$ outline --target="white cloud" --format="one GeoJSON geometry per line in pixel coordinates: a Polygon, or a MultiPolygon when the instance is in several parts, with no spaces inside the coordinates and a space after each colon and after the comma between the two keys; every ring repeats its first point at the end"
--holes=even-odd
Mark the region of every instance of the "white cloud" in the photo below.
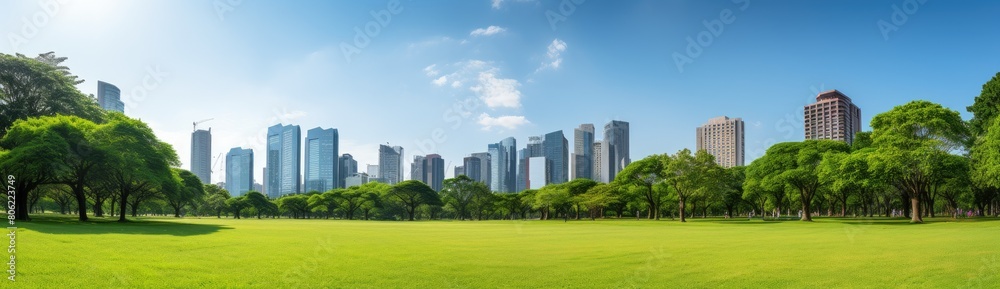
{"type": "Polygon", "coordinates": [[[503,1],[504,0],[492,0],[492,8],[495,9],[500,9],[501,5],[503,1]]]}
{"type": "Polygon", "coordinates": [[[541,70],[547,68],[551,68],[558,71],[563,59],[561,55],[567,48],[567,44],[563,41],[558,39],[554,39],[547,47],[547,53],[548,61],[542,63],[538,70],[541,70]]]}
{"type": "Polygon", "coordinates": [[[478,124],[481,125],[483,130],[489,130],[495,127],[501,127],[505,129],[512,130],[517,128],[520,126],[530,123],[524,116],[506,116],[492,117],[486,113],[482,113],[479,117],[478,124]]]}
{"type": "Polygon", "coordinates": [[[432,77],[438,75],[440,71],[436,70],[435,71],[436,64],[432,64],[424,68],[423,70],[426,74],[428,77],[432,77]]]}
{"type": "Polygon", "coordinates": [[[480,28],[473,30],[470,34],[470,36],[476,37],[477,36],[488,36],[504,32],[506,31],[506,28],[504,28],[497,26],[489,26],[486,28],[480,28]]]}
{"type": "Polygon", "coordinates": [[[448,77],[446,76],[442,76],[432,81],[433,84],[437,86],[442,86],[446,84],[448,80],[448,77]]]}
{"type": "Polygon", "coordinates": [[[452,81],[451,87],[454,88],[460,88],[462,86],[462,82],[458,81],[454,81],[453,83],[452,81]]]}
{"type": "Polygon", "coordinates": [[[480,98],[491,108],[504,107],[516,108],[520,107],[521,92],[519,90],[520,83],[514,79],[505,79],[496,77],[496,69],[493,69],[479,73],[478,84],[470,89],[478,94],[480,98]]]}

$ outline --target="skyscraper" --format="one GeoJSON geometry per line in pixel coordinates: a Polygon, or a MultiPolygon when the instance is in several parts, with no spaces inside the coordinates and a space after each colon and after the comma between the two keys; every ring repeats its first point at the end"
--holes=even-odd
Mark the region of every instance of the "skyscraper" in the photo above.
{"type": "Polygon", "coordinates": [[[328,190],[340,187],[339,138],[339,133],[337,129],[324,129],[317,127],[307,131],[307,136],[305,142],[305,192],[314,191],[324,192],[328,190]]]}
{"type": "Polygon", "coordinates": [[[465,173],[464,166],[455,166],[454,169],[454,177],[457,177],[461,175],[465,175],[465,173]]]}
{"type": "Polygon", "coordinates": [[[804,106],[805,134],[805,139],[811,140],[822,139],[844,141],[849,144],[852,144],[856,133],[861,131],[861,110],[854,104],[850,98],[837,90],[830,90],[818,94],[816,98],[818,102],[804,106]]]}
{"type": "Polygon", "coordinates": [[[192,133],[191,152],[191,167],[190,171],[194,174],[205,184],[211,184],[211,155],[211,134],[210,130],[197,130],[192,133]]]}
{"type": "Polygon", "coordinates": [[[301,134],[300,127],[295,125],[284,125],[278,124],[268,128],[267,139],[267,155],[266,153],[268,171],[266,188],[267,187],[268,196],[275,199],[283,195],[297,193],[301,192],[301,185],[300,181],[301,177],[300,167],[301,161],[301,134]]]}
{"type": "Polygon", "coordinates": [[[516,160],[516,140],[512,137],[508,137],[495,144],[491,144],[488,146],[491,159],[491,164],[492,168],[491,173],[492,183],[491,188],[495,191],[503,193],[510,193],[515,192],[516,188],[517,158],[516,160]]]}
{"type": "Polygon", "coordinates": [[[367,165],[366,173],[367,173],[369,177],[374,178],[381,177],[379,176],[380,170],[380,169],[378,165],[369,165],[371,164],[367,165]]]}
{"type": "Polygon", "coordinates": [[[404,179],[403,168],[403,148],[399,146],[380,145],[379,152],[379,173],[378,178],[383,178],[389,185],[394,185],[400,182],[404,179]]]}
{"type": "Polygon", "coordinates": [[[744,121],[740,118],[735,118],[731,119],[725,116],[710,119],[706,124],[696,128],[697,150],[704,150],[715,157],[716,163],[725,168],[744,165],[744,121]]]}
{"type": "Polygon", "coordinates": [[[445,171],[445,166],[443,158],[437,154],[428,154],[424,160],[424,182],[436,191],[440,192],[443,187],[443,183],[445,171]]]}
{"type": "Polygon", "coordinates": [[[529,154],[527,149],[528,148],[517,150],[517,157],[518,161],[516,183],[515,188],[516,192],[520,192],[525,190],[529,188],[528,163],[529,154]]]}
{"type": "Polygon", "coordinates": [[[543,155],[545,158],[547,175],[546,184],[560,184],[568,181],[569,162],[568,157],[568,141],[561,130],[544,135],[543,140],[543,155]]]}
{"type": "Polygon", "coordinates": [[[482,159],[478,157],[474,156],[466,157],[463,160],[464,173],[468,176],[474,181],[485,182],[483,178],[482,170],[482,159]]]}
{"type": "Polygon", "coordinates": [[[226,181],[225,179],[226,188],[233,197],[241,196],[254,189],[253,168],[253,161],[254,157],[252,149],[245,149],[238,147],[230,149],[226,156],[226,181]]]}
{"type": "Polygon", "coordinates": [[[103,110],[114,111],[124,113],[124,103],[120,99],[121,92],[119,88],[114,85],[102,81],[98,81],[98,103],[103,110]]]}
{"type": "Polygon", "coordinates": [[[629,131],[629,122],[613,120],[604,126],[604,139],[610,147],[610,154],[613,159],[609,160],[612,165],[609,169],[606,178],[613,180],[620,171],[630,164],[629,131]]]}
{"type": "Polygon", "coordinates": [[[573,166],[570,171],[570,179],[584,178],[589,179],[593,179],[593,145],[595,138],[595,129],[593,124],[581,124],[580,127],[574,130],[574,152],[571,158],[573,162],[573,166]]]}
{"type": "MultiPolygon", "coordinates": [[[[492,165],[491,156],[489,152],[483,152],[479,153],[475,153],[471,154],[471,157],[479,158],[480,174],[479,181],[482,182],[488,186],[490,186],[492,182],[491,175],[491,171],[492,165]]],[[[470,166],[466,165],[467,169],[470,166]]]]}
{"type": "Polygon", "coordinates": [[[356,160],[354,160],[352,155],[345,153],[339,158],[340,168],[338,172],[341,188],[346,188],[345,181],[346,177],[353,175],[358,173],[358,164],[356,160]]]}
{"type": "Polygon", "coordinates": [[[527,159],[527,183],[528,185],[526,189],[540,189],[549,183],[547,179],[549,178],[546,173],[547,169],[546,167],[550,162],[546,160],[546,157],[531,157],[527,159]]]}
{"type": "Polygon", "coordinates": [[[614,150],[610,148],[613,146],[606,140],[602,140],[594,143],[594,180],[603,183],[609,183],[614,180],[613,173],[612,171],[615,166],[614,160],[616,159],[614,150]]]}
{"type": "Polygon", "coordinates": [[[429,184],[425,178],[424,168],[425,164],[424,161],[426,157],[425,156],[415,155],[411,164],[410,173],[411,177],[409,178],[412,180],[418,180],[424,182],[425,184],[429,184]]]}

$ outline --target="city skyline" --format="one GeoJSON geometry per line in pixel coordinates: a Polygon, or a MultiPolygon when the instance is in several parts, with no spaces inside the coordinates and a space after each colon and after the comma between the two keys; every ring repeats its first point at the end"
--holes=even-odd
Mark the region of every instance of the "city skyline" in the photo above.
{"type": "MultiPolygon", "coordinates": [[[[128,115],[149,123],[158,136],[175,147],[184,168],[190,168],[190,122],[215,117],[201,128],[213,128],[212,152],[222,152],[237,146],[266,152],[265,129],[275,123],[293,123],[306,127],[337,127],[344,136],[340,151],[352,153],[359,165],[378,164],[378,144],[390,143],[409,149],[403,159],[434,153],[445,156],[448,174],[468,152],[483,151],[481,145],[511,136],[521,140],[556,130],[571,131],[581,123],[604,123],[615,118],[633,123],[631,159],[696,147],[689,131],[718,114],[740,116],[746,123],[746,164],[755,160],[773,143],[803,139],[803,106],[813,102],[819,92],[837,88],[864,109],[862,130],[867,130],[871,117],[909,99],[925,99],[940,103],[969,117],[961,100],[973,94],[994,71],[1000,40],[989,38],[993,12],[1000,4],[991,2],[934,2],[935,9],[920,9],[899,26],[891,20],[901,1],[771,3],[732,1],[584,2],[562,20],[550,23],[545,12],[560,12],[560,2],[505,1],[495,9],[490,1],[466,1],[442,8],[422,2],[399,2],[401,10],[363,47],[355,45],[356,31],[374,20],[370,14],[388,9],[386,1],[310,2],[299,5],[245,1],[221,12],[210,3],[175,1],[93,1],[83,5],[61,1],[58,14],[23,42],[0,42],[0,52],[34,55],[54,50],[84,82],[78,86],[83,93],[98,95],[97,80],[117,85],[128,115]],[[699,45],[698,38],[726,9],[735,16],[708,45],[699,45]],[[358,53],[345,57],[343,45],[359,47],[358,53]],[[185,11],[184,21],[163,15],[185,11]],[[883,31],[877,23],[887,21],[896,29],[883,31]],[[678,67],[676,54],[692,59],[678,67]],[[327,113],[318,107],[336,107],[339,113],[327,113]],[[957,44],[965,47],[962,54],[951,53],[957,44]],[[912,59],[941,59],[917,64],[912,59]],[[686,13],[658,13],[654,11],[682,11],[686,13]],[[845,18],[859,21],[830,22],[845,18]]],[[[22,35],[23,17],[45,12],[34,2],[6,2],[0,22],[13,35],[22,35]]],[[[255,163],[266,164],[265,153],[257,153],[255,163]]],[[[215,173],[210,183],[221,182],[224,175],[215,173]]],[[[605,138],[598,127],[594,140],[605,138]]],[[[254,179],[264,179],[259,167],[254,179]]]]}

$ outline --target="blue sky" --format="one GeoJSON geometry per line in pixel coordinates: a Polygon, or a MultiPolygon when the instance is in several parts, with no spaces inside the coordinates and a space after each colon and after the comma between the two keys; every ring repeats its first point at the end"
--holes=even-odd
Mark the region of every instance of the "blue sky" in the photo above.
{"type": "MultiPolygon", "coordinates": [[[[447,174],[469,153],[486,151],[486,145],[512,135],[523,148],[528,137],[562,129],[571,140],[573,127],[590,122],[599,128],[612,119],[631,122],[631,158],[695,147],[694,128],[715,116],[743,117],[747,124],[746,143],[748,162],[761,155],[771,143],[802,140],[801,110],[820,90],[839,89],[860,105],[866,126],[873,115],[914,99],[935,101],[963,113],[985,82],[1000,69],[1000,40],[997,36],[999,1],[762,1],[556,1],[263,1],[259,0],[171,1],[22,1],[0,0],[0,52],[33,55],[51,50],[69,58],[66,64],[86,81],[79,89],[95,94],[98,79],[121,87],[127,114],[149,123],[161,138],[173,144],[187,169],[192,121],[215,118],[200,127],[212,127],[214,155],[239,145],[256,149],[256,176],[260,180],[266,127],[279,122],[300,125],[304,131],[317,126],[339,128],[342,153],[352,153],[362,166],[377,163],[377,145],[387,143],[406,147],[408,161],[414,153],[441,153],[448,164],[447,174]],[[684,55],[691,60],[679,69],[674,55],[684,55]],[[369,28],[367,44],[355,31],[369,28]],[[344,46],[360,52],[345,57],[344,46]]],[[[222,181],[221,164],[212,181],[222,181]]]]}

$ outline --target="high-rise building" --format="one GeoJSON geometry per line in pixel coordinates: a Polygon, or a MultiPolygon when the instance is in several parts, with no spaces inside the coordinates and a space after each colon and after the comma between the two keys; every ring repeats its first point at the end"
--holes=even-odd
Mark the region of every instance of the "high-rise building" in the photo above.
{"type": "Polygon", "coordinates": [[[593,179],[593,145],[595,138],[595,128],[593,124],[581,124],[580,127],[574,130],[574,152],[571,157],[573,165],[570,171],[570,179],[584,178],[589,179],[593,179]]]}
{"type": "Polygon", "coordinates": [[[464,174],[471,178],[472,180],[486,183],[485,182],[482,176],[482,162],[481,158],[473,156],[463,158],[464,174]]]}
{"type": "MultiPolygon", "coordinates": [[[[489,152],[482,152],[480,153],[475,153],[471,154],[471,157],[479,158],[480,172],[480,176],[478,181],[482,182],[488,186],[492,185],[491,171],[492,165],[491,156],[489,152]]],[[[467,169],[470,166],[466,165],[467,169]]]]}
{"type": "Polygon", "coordinates": [[[560,130],[544,135],[542,148],[546,163],[547,178],[546,181],[547,184],[560,184],[568,181],[569,163],[568,154],[568,141],[563,134],[562,130],[560,130]]]}
{"type": "Polygon", "coordinates": [[[404,180],[403,165],[403,157],[404,155],[403,148],[399,146],[380,145],[379,154],[379,173],[378,177],[384,179],[387,184],[394,185],[404,180]]]}
{"type": "Polygon", "coordinates": [[[345,178],[345,186],[348,187],[359,186],[369,182],[370,180],[369,175],[365,173],[355,173],[345,178]]]}
{"type": "Polygon", "coordinates": [[[531,136],[528,138],[528,142],[526,146],[526,157],[535,157],[544,156],[543,143],[544,136],[531,136]]]}
{"type": "Polygon", "coordinates": [[[740,118],[729,118],[725,116],[710,119],[706,124],[696,128],[697,150],[704,150],[715,157],[716,163],[723,167],[727,168],[744,165],[744,121],[740,118]]]}
{"type": "Polygon", "coordinates": [[[267,152],[266,156],[268,172],[266,185],[268,196],[275,199],[283,195],[301,193],[301,171],[300,167],[301,161],[301,131],[299,126],[295,125],[284,125],[278,124],[268,128],[267,138],[267,152]]]}
{"type": "Polygon", "coordinates": [[[443,183],[445,171],[445,164],[443,158],[437,154],[428,154],[424,160],[424,182],[436,191],[440,192],[443,187],[443,183]]]}
{"type": "MultiPolygon", "coordinates": [[[[263,194],[267,196],[271,196],[268,193],[268,171],[267,167],[264,167],[263,169],[262,180],[263,178],[262,189],[259,191],[263,194]]],[[[265,163],[266,165],[266,160],[265,163]]]]}
{"type": "Polygon", "coordinates": [[[424,161],[426,157],[419,155],[414,155],[410,170],[410,180],[418,180],[423,182],[426,184],[430,184],[426,180],[424,170],[425,165],[424,161]]]}
{"type": "Polygon", "coordinates": [[[98,81],[98,103],[103,110],[114,111],[124,113],[124,103],[120,99],[121,92],[119,88],[114,85],[102,81],[98,81]]]}
{"type": "Polygon", "coordinates": [[[605,140],[594,143],[594,173],[595,175],[594,180],[602,183],[609,183],[614,180],[613,171],[615,165],[614,161],[616,160],[615,153],[610,142],[605,140]]]}
{"type": "Polygon", "coordinates": [[[527,180],[527,189],[539,189],[548,184],[547,164],[551,163],[544,157],[531,157],[527,159],[527,180]]]}
{"type": "Polygon", "coordinates": [[[465,173],[464,166],[455,166],[454,169],[454,173],[453,177],[457,177],[461,175],[465,175],[465,173]]]}
{"type": "Polygon", "coordinates": [[[604,139],[610,147],[612,159],[608,160],[614,165],[607,171],[610,173],[605,176],[612,181],[620,171],[630,164],[631,160],[630,158],[629,133],[629,122],[613,120],[604,126],[604,139]]]}
{"type": "Polygon", "coordinates": [[[517,172],[516,183],[515,187],[517,192],[523,191],[529,188],[528,163],[528,148],[517,150],[518,167],[517,172]]]}
{"type": "Polygon", "coordinates": [[[316,191],[323,192],[340,187],[339,170],[340,170],[339,155],[339,134],[338,130],[333,128],[325,129],[317,127],[307,131],[307,135],[305,141],[305,192],[316,191]]]}
{"type": "Polygon", "coordinates": [[[380,169],[378,165],[372,165],[368,164],[367,167],[366,172],[370,178],[375,178],[379,177],[379,175],[380,169]]]}
{"type": "Polygon", "coordinates": [[[346,188],[345,181],[346,177],[358,173],[358,164],[356,160],[354,160],[352,155],[346,153],[339,157],[340,168],[338,172],[341,186],[341,188],[346,188]]]}
{"type": "Polygon", "coordinates": [[[208,130],[197,130],[192,133],[191,150],[191,166],[190,171],[194,174],[205,184],[211,184],[211,169],[212,164],[211,159],[212,156],[211,149],[212,142],[210,129],[208,130]]]}
{"type": "Polygon", "coordinates": [[[253,168],[253,163],[254,157],[252,149],[245,149],[238,147],[230,149],[226,156],[226,188],[232,197],[241,196],[254,189],[253,168]]]}
{"type": "Polygon", "coordinates": [[[488,146],[491,159],[491,176],[492,180],[491,189],[497,192],[506,193],[514,193],[516,189],[517,160],[516,158],[516,140],[512,137],[508,137],[495,144],[491,144],[488,146]]]}
{"type": "Polygon", "coordinates": [[[816,98],[817,102],[804,106],[805,134],[805,139],[812,140],[821,139],[843,141],[852,145],[856,133],[861,131],[861,111],[852,101],[849,97],[837,90],[830,90],[818,94],[816,98]]]}
{"type": "Polygon", "coordinates": [[[264,194],[263,190],[263,186],[261,183],[257,183],[255,182],[252,187],[252,190],[255,191],[260,192],[263,194],[264,194]]]}

